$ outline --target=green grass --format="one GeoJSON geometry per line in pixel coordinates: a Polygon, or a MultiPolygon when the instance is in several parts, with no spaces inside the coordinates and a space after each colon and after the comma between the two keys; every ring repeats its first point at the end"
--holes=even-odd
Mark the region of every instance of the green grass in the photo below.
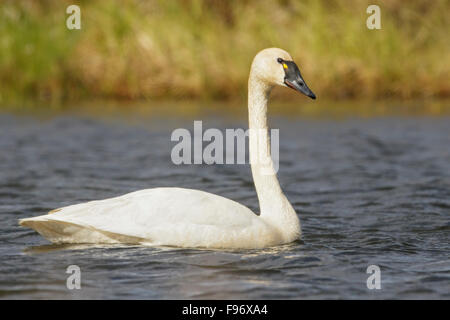
{"type": "MultiPolygon", "coordinates": [[[[266,47],[280,47],[289,51],[299,65],[307,82],[319,98],[341,99],[356,98],[374,99],[391,98],[406,99],[450,96],[450,43],[448,39],[450,2],[445,0],[385,1],[349,0],[345,1],[295,0],[224,1],[220,0],[161,1],[15,1],[2,1],[0,10],[0,105],[19,103],[26,100],[58,103],[80,99],[98,98],[117,99],[245,99],[247,78],[251,60],[258,51],[266,47]],[[65,26],[66,6],[77,3],[81,7],[82,29],[69,31],[65,26]],[[366,9],[369,4],[380,4],[382,30],[367,30],[366,25],[366,9]]],[[[274,95],[281,99],[288,99],[292,96],[285,90],[277,90],[274,95]]]]}

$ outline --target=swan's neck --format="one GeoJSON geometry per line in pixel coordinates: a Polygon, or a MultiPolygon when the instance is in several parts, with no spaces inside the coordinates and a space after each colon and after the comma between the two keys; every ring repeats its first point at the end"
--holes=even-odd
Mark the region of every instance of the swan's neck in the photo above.
{"type": "Polygon", "coordinates": [[[281,189],[271,155],[269,133],[267,123],[267,107],[268,99],[272,88],[273,87],[258,79],[250,72],[248,100],[249,118],[249,149],[251,168],[254,182],[259,202],[261,219],[262,218],[278,229],[283,236],[292,240],[299,236],[300,230],[300,225],[299,220],[294,210],[281,189]]]}

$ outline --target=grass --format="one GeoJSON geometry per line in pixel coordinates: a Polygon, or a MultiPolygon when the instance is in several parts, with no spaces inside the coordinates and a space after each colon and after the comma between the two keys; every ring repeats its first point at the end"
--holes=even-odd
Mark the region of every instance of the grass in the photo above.
{"type": "MultiPolygon", "coordinates": [[[[339,99],[357,98],[372,99],[392,98],[399,99],[449,98],[450,94],[450,43],[448,39],[450,2],[445,0],[383,1],[365,1],[361,0],[335,1],[316,0],[240,1],[236,0],[144,1],[133,0],[119,1],[21,1],[5,0],[0,9],[0,105],[19,104],[26,100],[57,103],[91,98],[156,100],[161,99],[245,99],[247,76],[252,58],[261,49],[274,46],[283,48],[290,52],[299,65],[308,84],[320,98],[339,99]],[[68,30],[65,24],[66,6],[77,3],[81,8],[82,30],[68,30]],[[381,9],[381,30],[367,30],[366,25],[366,9],[369,4],[378,4],[381,9]]],[[[286,90],[276,90],[275,95],[281,100],[292,97],[286,90]]]]}

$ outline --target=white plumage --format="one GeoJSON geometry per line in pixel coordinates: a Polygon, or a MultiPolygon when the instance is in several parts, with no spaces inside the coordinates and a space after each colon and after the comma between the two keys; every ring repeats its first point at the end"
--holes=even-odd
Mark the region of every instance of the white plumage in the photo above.
{"type": "Polygon", "coordinates": [[[196,190],[177,188],[157,188],[137,191],[119,197],[68,206],[54,213],[34,218],[22,219],[21,225],[30,227],[39,231],[43,236],[56,243],[115,243],[119,242],[174,246],[195,247],[223,247],[227,248],[246,247],[263,247],[270,243],[275,243],[280,240],[277,232],[245,206],[231,200],[209,193],[196,190]]]}
{"type": "Polygon", "coordinates": [[[260,141],[250,135],[249,144],[252,172],[258,197],[261,212],[259,216],[246,207],[234,201],[209,193],[196,190],[177,188],[157,188],[138,191],[114,198],[73,205],[51,211],[49,214],[20,220],[20,225],[34,229],[47,239],[55,243],[136,243],[160,246],[219,248],[260,248],[294,241],[300,237],[300,222],[294,210],[280,188],[270,155],[270,143],[268,138],[266,118],[267,110],[267,100],[273,85],[285,85],[285,71],[279,59],[291,61],[290,54],[280,49],[273,48],[264,50],[257,54],[252,64],[249,80],[249,128],[262,130],[265,136],[266,145],[262,148],[260,141]],[[261,153],[269,159],[269,163],[259,164],[258,157],[261,153]]]}

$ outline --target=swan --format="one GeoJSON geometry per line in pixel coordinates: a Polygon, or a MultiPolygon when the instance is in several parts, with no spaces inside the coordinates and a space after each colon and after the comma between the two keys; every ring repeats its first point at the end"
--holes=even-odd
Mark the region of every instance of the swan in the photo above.
{"type": "Polygon", "coordinates": [[[121,243],[198,248],[239,249],[261,248],[288,243],[299,239],[302,232],[298,216],[281,189],[270,154],[270,144],[267,125],[267,103],[272,88],[277,85],[291,88],[300,92],[313,99],[317,98],[303,80],[299,69],[287,51],[277,48],[268,48],[257,53],[251,65],[248,83],[249,147],[251,169],[260,209],[260,215],[253,213],[249,208],[235,201],[213,194],[198,190],[170,187],[146,189],[130,193],[117,197],[72,205],[50,211],[48,214],[19,220],[19,225],[31,228],[53,243],[121,243]],[[262,134],[252,134],[253,130],[262,134]]]}

